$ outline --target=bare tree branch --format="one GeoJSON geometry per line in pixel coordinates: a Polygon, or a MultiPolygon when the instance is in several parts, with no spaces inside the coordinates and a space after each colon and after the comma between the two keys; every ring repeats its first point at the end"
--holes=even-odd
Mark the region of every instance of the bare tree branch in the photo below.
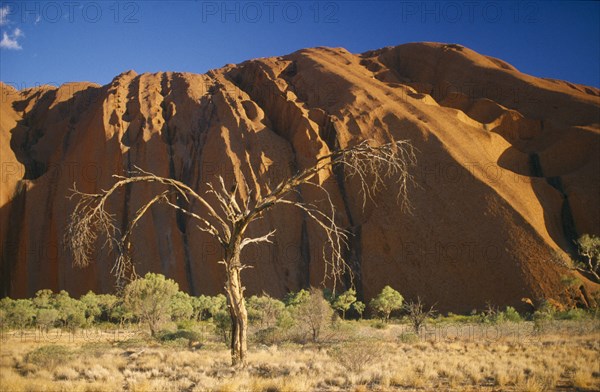
{"type": "Polygon", "coordinates": [[[417,297],[417,301],[411,301],[404,305],[403,307],[407,313],[408,320],[413,327],[414,332],[418,335],[421,329],[427,321],[427,319],[432,317],[436,314],[436,310],[434,310],[435,304],[428,309],[424,305],[420,297],[417,297]]]}
{"type": "Polygon", "coordinates": [[[246,238],[242,240],[240,247],[240,252],[246,246],[251,244],[255,244],[263,242],[272,243],[271,237],[274,235],[276,230],[273,230],[263,236],[254,238],[246,238]]]}
{"type": "Polygon", "coordinates": [[[236,180],[229,189],[223,178],[219,176],[217,184],[207,183],[206,195],[211,195],[212,204],[183,182],[169,178],[161,177],[136,167],[129,177],[113,176],[116,180],[110,189],[91,194],[80,192],[74,185],[70,198],[77,197],[78,201],[70,217],[65,236],[66,245],[73,253],[75,265],[86,266],[91,262],[93,249],[101,236],[105,240],[103,245],[117,251],[117,259],[112,271],[119,282],[136,277],[134,266],[130,257],[131,233],[143,216],[155,205],[162,204],[172,208],[199,222],[197,228],[212,235],[224,248],[225,258],[217,262],[225,266],[227,279],[225,286],[229,302],[232,321],[232,363],[245,362],[247,323],[247,313],[244,300],[244,287],[241,280],[241,270],[251,267],[241,261],[241,252],[249,244],[272,243],[273,230],[263,236],[249,237],[246,232],[250,224],[259,220],[265,211],[277,205],[286,205],[298,208],[323,231],[326,239],[323,249],[324,271],[323,284],[329,279],[333,287],[347,273],[352,280],[353,272],[344,259],[344,251],[348,246],[349,232],[336,221],[336,208],[328,190],[314,179],[321,173],[330,177],[334,168],[341,168],[346,179],[357,181],[362,197],[362,208],[366,206],[367,199],[375,203],[375,194],[394,182],[398,187],[397,200],[403,209],[409,211],[408,185],[414,181],[408,169],[416,164],[415,151],[408,141],[398,141],[374,146],[369,140],[353,146],[316,158],[314,166],[302,170],[283,180],[266,195],[262,195],[259,189],[253,194],[242,171],[236,171],[236,180]],[[106,204],[109,198],[121,188],[141,183],[159,185],[154,197],[147,201],[136,212],[122,236],[115,223],[115,216],[107,211],[106,204]],[[288,197],[305,185],[314,187],[324,195],[323,199],[308,203],[288,197]],[[194,209],[202,207],[205,218],[194,209]]]}
{"type": "Polygon", "coordinates": [[[101,234],[105,240],[103,247],[108,247],[109,251],[117,250],[117,259],[112,271],[118,280],[126,278],[127,271],[131,271],[134,279],[135,275],[130,265],[130,259],[127,253],[130,248],[129,240],[131,230],[151,206],[159,202],[165,202],[170,206],[192,215],[206,225],[208,231],[215,235],[215,227],[205,219],[182,208],[170,202],[165,195],[177,194],[190,203],[190,198],[199,202],[207,211],[209,217],[216,220],[220,227],[218,238],[220,242],[227,242],[231,234],[231,229],[227,223],[214,209],[211,204],[184,183],[176,180],[162,177],[137,169],[142,175],[133,177],[112,176],[118,180],[110,189],[94,194],[79,192],[74,184],[70,198],[79,197],[79,201],[71,215],[65,233],[65,245],[73,255],[75,265],[85,267],[91,262],[93,249],[101,234]],[[137,211],[125,235],[120,236],[120,230],[116,227],[114,214],[107,212],[106,205],[107,200],[119,189],[134,183],[158,183],[174,190],[164,191],[153,198],[137,211]]]}

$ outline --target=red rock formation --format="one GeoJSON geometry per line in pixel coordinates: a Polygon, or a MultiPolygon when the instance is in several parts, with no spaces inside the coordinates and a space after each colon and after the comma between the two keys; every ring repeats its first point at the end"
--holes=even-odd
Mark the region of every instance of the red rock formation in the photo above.
{"type": "MultiPolygon", "coordinates": [[[[319,154],[363,140],[410,139],[418,150],[419,164],[414,173],[418,186],[410,189],[414,212],[404,214],[395,202],[393,187],[362,208],[355,182],[336,175],[321,179],[338,205],[339,221],[354,233],[347,257],[357,271],[359,291],[368,299],[388,283],[409,298],[419,295],[443,310],[466,311],[491,303],[522,307],[521,297],[562,299],[561,275],[569,273],[550,261],[557,252],[572,251],[572,239],[579,233],[600,234],[600,93],[598,89],[524,75],[509,65],[457,45],[425,43],[405,45],[354,55],[341,48],[305,49],[283,57],[254,60],[201,74],[178,73],[137,74],[131,70],[116,77],[110,84],[72,83],[56,88],[46,86],[18,91],[2,84],[1,135],[0,238],[2,242],[1,292],[15,297],[32,296],[38,288],[65,289],[76,295],[90,290],[111,291],[113,283],[110,272],[114,257],[99,247],[94,265],[84,269],[74,268],[62,245],[62,235],[74,202],[66,198],[74,182],[81,191],[94,192],[113,183],[112,174],[123,174],[136,166],[163,176],[173,176],[202,191],[206,182],[221,174],[230,184],[241,171],[254,188],[265,188],[292,171],[311,164],[319,154]]],[[[223,280],[217,243],[168,208],[159,206],[145,217],[134,236],[134,258],[138,272],[155,271],[176,279],[187,292],[213,294],[222,290],[223,280]]],[[[255,247],[244,255],[256,268],[244,272],[249,294],[265,291],[277,296],[322,281],[322,234],[296,210],[273,210],[251,230],[260,234],[277,228],[275,245],[255,247]]],[[[153,193],[152,185],[126,190],[113,199],[111,208],[123,224],[153,193]]],[[[312,189],[301,189],[305,200],[321,197],[312,189]]],[[[592,290],[597,287],[580,277],[592,290]]]]}

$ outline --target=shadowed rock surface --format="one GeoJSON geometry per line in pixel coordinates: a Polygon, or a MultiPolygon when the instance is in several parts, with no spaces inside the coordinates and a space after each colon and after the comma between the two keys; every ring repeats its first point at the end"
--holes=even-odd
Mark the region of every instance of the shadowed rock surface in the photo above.
{"type": "MultiPolygon", "coordinates": [[[[353,233],[347,256],[356,273],[359,296],[369,299],[389,284],[409,299],[419,295],[438,309],[467,312],[486,303],[523,307],[522,298],[565,300],[561,276],[569,272],[551,261],[558,254],[573,253],[573,239],[584,233],[600,235],[600,91],[595,88],[526,76],[502,61],[484,56],[458,45],[414,43],[354,55],[341,48],[309,48],[286,56],[253,60],[200,74],[170,72],[138,75],[133,70],[119,75],[109,84],[70,83],[57,87],[45,86],[18,91],[2,83],[0,225],[2,294],[14,297],[32,296],[39,288],[64,289],[77,296],[90,290],[111,292],[114,282],[109,271],[115,258],[99,245],[95,263],[84,269],[75,268],[62,245],[62,234],[75,203],[67,198],[74,182],[81,191],[94,192],[111,186],[113,174],[123,174],[135,167],[181,180],[202,192],[206,183],[221,174],[229,185],[243,174],[253,189],[265,189],[293,171],[313,164],[320,154],[364,140],[410,139],[418,151],[418,166],[413,173],[418,186],[410,188],[413,214],[402,212],[396,202],[393,186],[363,207],[356,182],[337,172],[321,178],[336,204],[339,222],[353,233]]],[[[178,281],[182,289],[194,294],[222,292],[223,275],[218,244],[185,218],[164,206],[155,206],[133,234],[134,259],[138,273],[159,272],[178,281]]],[[[322,282],[322,233],[297,210],[278,207],[251,228],[251,235],[277,230],[274,244],[249,247],[243,255],[255,268],[243,271],[248,294],[266,292],[275,296],[322,282]]],[[[111,208],[123,225],[157,189],[149,185],[127,189],[112,200],[111,208]]],[[[324,196],[306,187],[298,197],[317,201],[324,196]]],[[[598,287],[579,275],[589,290],[598,287]]]]}

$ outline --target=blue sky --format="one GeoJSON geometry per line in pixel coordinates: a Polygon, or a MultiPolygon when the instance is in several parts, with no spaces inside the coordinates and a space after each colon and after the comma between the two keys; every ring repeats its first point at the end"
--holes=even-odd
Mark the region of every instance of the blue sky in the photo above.
{"type": "Polygon", "coordinates": [[[0,80],[19,88],[45,84],[57,85],[70,81],[89,81],[105,84],[121,72],[134,68],[137,72],[178,71],[201,73],[228,63],[238,63],[251,58],[284,55],[305,47],[323,46],[344,47],[354,53],[407,42],[428,41],[459,43],[481,53],[504,59],[523,72],[537,76],[555,78],[600,87],[600,2],[538,2],[458,1],[454,2],[388,1],[252,1],[248,2],[224,1],[108,1],[94,2],[61,0],[45,2],[0,1],[0,80]]]}

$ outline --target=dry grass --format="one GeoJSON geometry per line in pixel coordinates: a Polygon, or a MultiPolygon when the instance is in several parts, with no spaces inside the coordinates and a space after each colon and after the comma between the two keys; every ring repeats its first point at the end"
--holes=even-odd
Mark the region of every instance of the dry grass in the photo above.
{"type": "Polygon", "coordinates": [[[481,332],[461,331],[466,326],[454,326],[454,334],[436,332],[422,336],[418,340],[401,338],[405,332],[402,326],[392,325],[382,331],[365,324],[354,323],[350,336],[338,336],[335,343],[251,347],[248,369],[235,371],[229,367],[229,352],[223,344],[208,344],[199,350],[191,350],[186,347],[170,347],[142,341],[113,344],[106,342],[87,344],[69,339],[50,343],[8,336],[0,345],[0,391],[190,391],[262,391],[266,392],[327,391],[391,391],[395,390],[486,391],[563,391],[567,390],[590,391],[600,390],[600,339],[598,326],[567,329],[554,329],[537,336],[497,333],[491,339],[481,332]],[[62,359],[47,358],[39,353],[53,353],[52,349],[40,349],[52,345],[63,346],[55,352],[69,353],[62,359]]]}

